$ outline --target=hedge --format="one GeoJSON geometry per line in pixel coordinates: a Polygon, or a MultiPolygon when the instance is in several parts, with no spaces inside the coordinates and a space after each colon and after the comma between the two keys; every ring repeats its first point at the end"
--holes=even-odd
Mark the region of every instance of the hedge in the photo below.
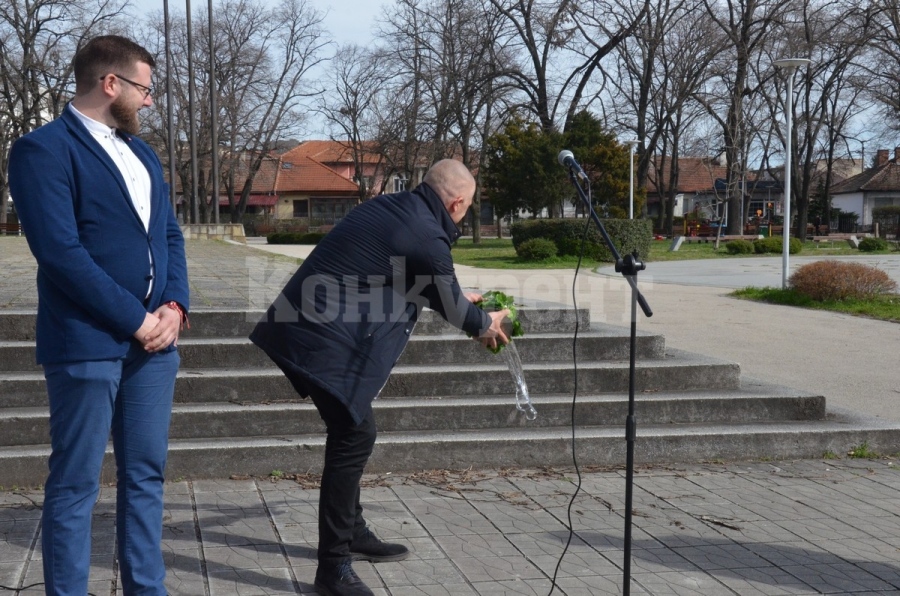
{"type": "Polygon", "coordinates": [[[545,238],[532,238],[519,244],[516,250],[517,256],[522,259],[528,261],[542,261],[557,256],[558,251],[557,247],[553,241],[545,238]]]}
{"type": "MultiPolygon", "coordinates": [[[[758,239],[753,241],[754,251],[758,254],[772,253],[779,254],[783,253],[783,237],[774,236],[758,239]]],[[[802,251],[802,243],[798,238],[790,237],[788,250],[790,254],[796,254],[802,251]]]]}
{"type": "Polygon", "coordinates": [[[314,232],[299,233],[295,232],[278,232],[267,235],[267,244],[317,244],[325,235],[324,233],[314,232]]]}
{"type": "MultiPolygon", "coordinates": [[[[517,222],[511,226],[511,234],[514,248],[518,251],[521,244],[533,238],[543,238],[553,241],[557,247],[559,256],[579,256],[581,241],[586,223],[589,227],[584,256],[600,261],[612,262],[613,258],[595,224],[584,219],[536,219],[517,222]]],[[[646,258],[649,253],[652,237],[652,219],[608,219],[603,221],[606,230],[621,255],[637,251],[642,258],[646,258]]]]}

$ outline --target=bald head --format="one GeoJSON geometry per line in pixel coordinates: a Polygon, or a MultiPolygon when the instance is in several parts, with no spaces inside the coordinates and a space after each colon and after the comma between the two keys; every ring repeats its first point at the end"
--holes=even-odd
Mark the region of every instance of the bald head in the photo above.
{"type": "Polygon", "coordinates": [[[472,202],[476,187],[476,182],[466,166],[461,162],[451,159],[444,159],[436,163],[429,169],[424,178],[424,182],[430,186],[439,196],[456,224],[459,223],[463,218],[472,202]]]}

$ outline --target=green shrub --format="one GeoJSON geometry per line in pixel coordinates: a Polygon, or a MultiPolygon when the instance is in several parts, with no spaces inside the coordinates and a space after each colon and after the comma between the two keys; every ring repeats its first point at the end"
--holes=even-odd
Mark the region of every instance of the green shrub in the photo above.
{"type": "Polygon", "coordinates": [[[897,291],[897,284],[883,271],[874,267],[860,263],[846,262],[831,260],[821,260],[802,266],[789,278],[789,285],[797,292],[817,301],[840,300],[849,298],[862,299],[870,298],[876,295],[891,293],[897,291]]]}
{"type": "Polygon", "coordinates": [[[267,236],[267,244],[317,244],[326,234],[317,232],[308,232],[304,233],[292,232],[275,232],[267,236]]]}
{"type": "Polygon", "coordinates": [[[874,237],[864,237],[859,243],[859,250],[865,252],[869,252],[885,250],[889,248],[889,244],[885,239],[874,237]]]}
{"type": "Polygon", "coordinates": [[[728,253],[733,255],[742,254],[750,254],[754,252],[754,244],[748,240],[738,239],[737,240],[733,240],[726,243],[725,247],[728,253]]]}
{"type": "Polygon", "coordinates": [[[555,243],[551,240],[544,238],[533,238],[519,244],[516,248],[516,253],[520,259],[531,261],[542,261],[557,256],[558,249],[555,243]]]}
{"type": "MultiPolygon", "coordinates": [[[[783,252],[783,238],[778,236],[758,239],[753,242],[754,251],[758,254],[773,253],[779,254],[783,252]]],[[[796,254],[802,251],[802,242],[797,238],[791,237],[789,240],[789,254],[796,254]]]]}
{"type": "MultiPolygon", "coordinates": [[[[518,250],[519,245],[533,238],[544,238],[554,241],[559,256],[579,256],[581,248],[581,241],[584,235],[585,224],[589,226],[584,256],[595,260],[612,262],[612,256],[602,237],[593,222],[589,222],[584,219],[537,219],[513,223],[511,227],[513,246],[518,250]]],[[[621,255],[636,251],[643,259],[648,255],[652,239],[652,221],[648,219],[608,219],[603,222],[607,232],[621,255]]]]}

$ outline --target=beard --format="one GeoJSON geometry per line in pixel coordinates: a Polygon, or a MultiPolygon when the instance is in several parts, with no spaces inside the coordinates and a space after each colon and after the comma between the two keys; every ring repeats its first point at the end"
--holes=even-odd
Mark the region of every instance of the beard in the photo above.
{"type": "Polygon", "coordinates": [[[110,105],[110,112],[114,119],[117,128],[128,134],[135,135],[139,132],[140,125],[136,109],[127,102],[124,97],[120,96],[110,105]]]}

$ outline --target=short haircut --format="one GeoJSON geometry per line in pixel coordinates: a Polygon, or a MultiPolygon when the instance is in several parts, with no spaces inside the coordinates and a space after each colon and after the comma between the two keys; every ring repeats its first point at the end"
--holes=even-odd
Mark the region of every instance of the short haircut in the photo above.
{"type": "Polygon", "coordinates": [[[111,73],[133,74],[137,64],[141,62],[148,64],[151,68],[155,68],[155,60],[148,50],[127,38],[115,35],[94,37],[78,50],[73,60],[73,68],[76,84],[76,94],[83,94],[89,92],[99,81],[105,75],[111,73]]]}
{"type": "Polygon", "coordinates": [[[470,195],[465,198],[471,198],[470,193],[474,192],[476,182],[467,167],[460,161],[449,159],[444,159],[433,165],[425,175],[424,180],[442,199],[446,203],[459,196],[470,195]]]}

